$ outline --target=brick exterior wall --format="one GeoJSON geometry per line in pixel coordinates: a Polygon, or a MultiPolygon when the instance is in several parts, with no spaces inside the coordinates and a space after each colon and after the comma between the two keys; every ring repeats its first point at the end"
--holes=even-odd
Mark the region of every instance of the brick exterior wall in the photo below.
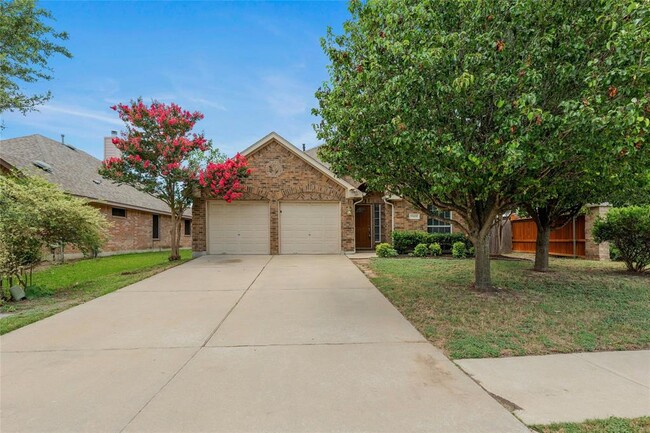
{"type": "Polygon", "coordinates": [[[206,210],[206,201],[204,197],[200,195],[194,197],[192,209],[192,240],[191,244],[193,255],[194,256],[205,254],[207,250],[206,210]]]}
{"type": "Polygon", "coordinates": [[[593,206],[589,206],[587,214],[585,216],[585,254],[587,259],[606,261],[610,259],[609,244],[607,241],[600,244],[596,243],[593,237],[592,232],[595,222],[598,217],[604,217],[608,212],[610,207],[606,205],[595,205],[593,206]]]}
{"type": "MultiPolygon", "coordinates": [[[[101,248],[100,254],[109,254],[149,250],[154,251],[170,248],[170,240],[171,216],[159,215],[159,239],[155,240],[152,238],[153,232],[153,213],[134,209],[126,209],[126,218],[112,216],[112,207],[104,204],[92,203],[90,205],[99,209],[101,214],[106,218],[110,225],[108,232],[108,238],[101,248]]],[[[191,246],[192,236],[184,236],[184,225],[182,223],[180,244],[184,249],[191,246]]],[[[66,256],[73,257],[81,253],[76,249],[68,245],[65,250],[66,256]]],[[[49,250],[44,256],[49,258],[49,250]]]]}
{"type": "MultiPolygon", "coordinates": [[[[273,139],[247,156],[252,173],[245,183],[246,190],[241,200],[262,200],[270,202],[270,242],[271,254],[279,254],[279,202],[286,201],[322,202],[327,201],[341,203],[341,247],[343,251],[352,251],[354,247],[354,215],[352,211],[353,201],[345,198],[345,188],[306,162],[273,139]]],[[[206,197],[195,197],[193,209],[193,239],[192,246],[194,255],[206,254],[207,249],[206,210],[206,197]]]]}
{"type": "Polygon", "coordinates": [[[427,231],[427,215],[421,210],[416,208],[405,200],[399,200],[394,202],[395,204],[395,230],[416,230],[427,231]],[[409,214],[420,214],[420,219],[408,219],[409,214]]]}
{"type": "MultiPolygon", "coordinates": [[[[384,194],[376,192],[367,192],[363,200],[357,204],[382,204],[381,219],[381,242],[392,243],[392,228],[393,230],[392,218],[394,213],[394,230],[414,230],[427,231],[427,215],[420,209],[415,207],[405,200],[401,199],[397,200],[390,200],[388,205],[383,201],[384,194]],[[419,219],[408,219],[409,214],[419,214],[419,219]],[[392,204],[393,208],[389,205],[392,204]]],[[[451,231],[456,232],[461,231],[460,227],[454,225],[451,231]]],[[[452,219],[458,219],[455,213],[452,212],[452,219]]],[[[374,224],[370,223],[373,225],[373,240],[374,238],[374,224]]]]}
{"type": "MultiPolygon", "coordinates": [[[[427,215],[404,200],[394,200],[386,204],[383,199],[384,193],[368,192],[362,200],[345,198],[345,188],[304,161],[272,138],[268,143],[264,145],[248,156],[249,164],[253,171],[249,179],[245,181],[246,191],[242,200],[262,200],[270,202],[270,232],[271,254],[279,254],[279,201],[302,201],[309,202],[336,201],[341,203],[341,249],[346,252],[355,250],[355,217],[354,206],[360,204],[381,205],[381,242],[392,243],[392,216],[394,211],[396,230],[427,230],[427,215]],[[421,215],[419,220],[412,220],[408,218],[409,213],[421,215]]],[[[206,254],[207,248],[206,210],[209,197],[198,195],[194,198],[192,230],[193,234],[192,249],[195,256],[206,254]]],[[[373,245],[375,244],[374,225],[371,220],[373,245]]],[[[454,231],[461,230],[455,226],[454,231]]]]}
{"type": "MultiPolygon", "coordinates": [[[[131,209],[126,209],[126,218],[112,216],[111,206],[100,204],[94,205],[104,215],[111,225],[109,232],[109,238],[102,248],[103,251],[111,252],[122,251],[156,250],[170,248],[170,241],[171,217],[166,215],[159,215],[159,239],[152,239],[153,229],[153,217],[154,213],[131,209]]],[[[185,236],[183,224],[181,224],[181,236],[180,241],[181,247],[191,247],[191,236],[185,236]]]]}

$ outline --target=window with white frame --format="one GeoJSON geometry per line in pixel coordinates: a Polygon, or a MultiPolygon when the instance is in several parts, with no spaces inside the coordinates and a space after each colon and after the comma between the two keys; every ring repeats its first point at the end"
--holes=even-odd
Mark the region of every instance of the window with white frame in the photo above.
{"type": "MultiPolygon", "coordinates": [[[[452,225],[448,222],[428,216],[427,221],[427,229],[428,233],[452,233],[452,225]]],[[[451,211],[437,211],[442,217],[447,219],[451,219],[451,211]]],[[[429,211],[436,212],[437,210],[434,205],[429,206],[429,211]]]]}
{"type": "Polygon", "coordinates": [[[373,218],[374,240],[375,243],[381,243],[381,204],[374,204],[373,209],[373,218]]]}

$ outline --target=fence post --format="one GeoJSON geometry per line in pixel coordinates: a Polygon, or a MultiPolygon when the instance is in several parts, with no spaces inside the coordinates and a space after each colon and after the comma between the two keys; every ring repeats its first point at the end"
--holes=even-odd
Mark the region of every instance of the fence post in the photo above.
{"type": "Polygon", "coordinates": [[[576,218],[575,215],[572,219],[572,227],[573,247],[573,258],[577,258],[577,245],[576,226],[576,218]]]}

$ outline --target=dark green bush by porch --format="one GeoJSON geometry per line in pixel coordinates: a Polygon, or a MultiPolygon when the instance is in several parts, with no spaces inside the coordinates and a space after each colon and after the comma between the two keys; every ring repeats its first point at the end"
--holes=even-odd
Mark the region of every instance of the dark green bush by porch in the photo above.
{"type": "Polygon", "coordinates": [[[430,244],[437,243],[441,246],[443,254],[450,254],[453,244],[457,242],[464,242],[469,250],[472,244],[463,233],[428,233],[424,231],[395,231],[392,233],[393,247],[401,254],[411,253],[418,244],[430,244]]]}

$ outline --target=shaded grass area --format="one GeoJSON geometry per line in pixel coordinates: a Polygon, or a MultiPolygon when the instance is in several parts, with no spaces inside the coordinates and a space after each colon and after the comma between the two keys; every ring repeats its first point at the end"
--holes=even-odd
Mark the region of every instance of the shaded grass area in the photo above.
{"type": "Polygon", "coordinates": [[[547,425],[536,425],[530,427],[535,431],[541,433],[645,433],[650,432],[650,417],[644,417],[632,419],[626,419],[613,417],[605,420],[592,420],[581,423],[562,423],[547,425]]]}
{"type": "Polygon", "coordinates": [[[191,250],[181,250],[181,261],[168,262],[169,251],[147,253],[127,254],[84,260],[51,266],[34,272],[31,286],[25,291],[29,300],[17,302],[8,302],[0,307],[0,312],[13,314],[0,319],[0,335],[42,319],[74,306],[104,295],[187,261],[191,258],[191,250]]]}
{"type": "Polygon", "coordinates": [[[551,273],[533,273],[531,263],[527,261],[494,260],[492,264],[493,282],[501,289],[495,294],[479,293],[471,289],[474,264],[472,260],[430,259],[376,259],[370,260],[371,280],[398,309],[434,344],[443,349],[448,356],[454,359],[529,355],[591,351],[646,349],[650,347],[650,274],[636,275],[627,273],[623,264],[618,262],[600,262],[575,259],[551,259],[551,273]]]}

